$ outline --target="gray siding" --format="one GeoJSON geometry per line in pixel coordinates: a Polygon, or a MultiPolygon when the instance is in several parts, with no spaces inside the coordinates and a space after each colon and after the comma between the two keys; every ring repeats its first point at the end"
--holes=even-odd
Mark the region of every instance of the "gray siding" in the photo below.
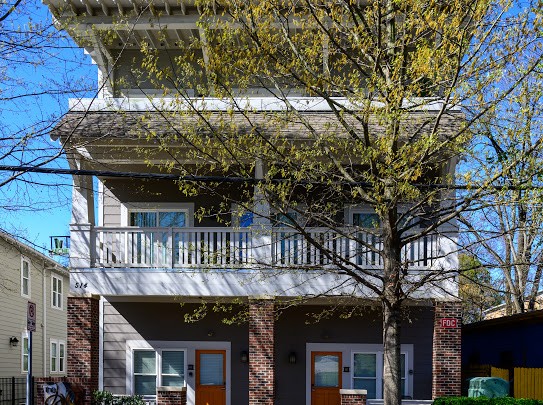
{"type": "MultiPolygon", "coordinates": [[[[193,311],[197,307],[188,304],[183,306],[177,303],[156,303],[112,302],[104,305],[104,388],[118,394],[125,394],[126,376],[126,341],[134,339],[173,341],[229,341],[232,345],[232,404],[241,405],[248,403],[248,366],[239,361],[239,352],[248,350],[248,328],[246,324],[230,326],[223,323],[221,315],[209,310],[207,316],[195,323],[184,323],[184,315],[193,311]],[[212,337],[207,336],[210,329],[215,333],[212,337]]],[[[305,367],[306,343],[369,343],[380,344],[382,340],[381,313],[369,307],[361,314],[350,319],[340,319],[336,316],[312,324],[307,314],[320,312],[323,307],[300,306],[283,311],[276,324],[276,393],[278,405],[297,405],[305,403],[306,372],[305,367]],[[297,364],[288,364],[288,355],[291,351],[297,354],[297,364]]],[[[431,307],[414,307],[409,309],[402,327],[402,343],[414,345],[414,394],[417,399],[431,398],[433,311],[431,307]]]]}
{"type": "MultiPolygon", "coordinates": [[[[205,195],[193,197],[188,197],[183,194],[175,183],[168,181],[154,181],[150,182],[145,180],[129,179],[107,179],[102,181],[104,185],[103,204],[103,226],[121,226],[121,203],[126,202],[159,203],[193,203],[196,212],[201,207],[212,212],[216,211],[221,201],[217,201],[205,195]]],[[[194,226],[210,227],[227,226],[225,222],[217,222],[215,216],[210,216],[202,219],[201,221],[195,220],[194,226]]],[[[229,195],[236,199],[240,199],[241,191],[232,187],[224,187],[224,195],[229,195]]],[[[224,221],[231,221],[230,215],[224,215],[224,221]]]]}
{"type": "Polygon", "coordinates": [[[102,222],[104,226],[121,226],[121,207],[120,202],[110,189],[110,182],[103,180],[103,215],[102,222]]]}
{"type": "Polygon", "coordinates": [[[37,305],[36,324],[36,330],[33,334],[33,375],[38,377],[50,374],[50,338],[66,341],[66,303],[69,281],[67,276],[56,273],[63,281],[63,297],[64,301],[63,310],[51,309],[51,287],[50,264],[41,257],[28,250],[0,238],[0,256],[2,265],[0,269],[0,306],[1,310],[0,323],[0,367],[0,377],[21,376],[23,339],[23,335],[26,330],[27,302],[32,301],[37,305]],[[31,285],[30,298],[21,296],[21,259],[23,255],[30,263],[31,285]],[[20,340],[18,347],[11,347],[8,342],[12,335],[20,340]],[[45,296],[43,287],[45,281],[45,296]]]}

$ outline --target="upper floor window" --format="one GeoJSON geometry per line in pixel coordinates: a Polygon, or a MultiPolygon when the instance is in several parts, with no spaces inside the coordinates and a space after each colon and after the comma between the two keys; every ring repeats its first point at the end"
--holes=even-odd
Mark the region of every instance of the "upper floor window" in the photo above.
{"type": "Polygon", "coordinates": [[[21,295],[25,297],[30,298],[31,292],[31,276],[30,263],[28,259],[22,257],[21,260],[21,295]]]}
{"type": "Polygon", "coordinates": [[[24,373],[28,373],[29,367],[29,340],[28,336],[26,332],[23,332],[22,336],[21,355],[21,372],[24,373]]]}
{"type": "Polygon", "coordinates": [[[65,373],[65,342],[58,340],[51,340],[50,349],[50,369],[51,373],[65,373]]]}
{"type": "Polygon", "coordinates": [[[179,211],[130,211],[129,226],[146,227],[185,227],[187,223],[187,212],[183,210],[179,211]]]}
{"type": "Polygon", "coordinates": [[[51,280],[51,304],[53,308],[62,309],[63,305],[63,282],[62,278],[58,277],[59,276],[52,275],[51,280]]]}
{"type": "Polygon", "coordinates": [[[374,228],[378,228],[380,225],[380,221],[379,217],[376,213],[362,212],[353,212],[352,217],[352,224],[359,227],[369,229],[374,228]]]}
{"type": "Polygon", "coordinates": [[[121,205],[121,226],[132,226],[142,228],[153,228],[155,227],[168,228],[189,227],[193,226],[194,203],[178,203],[158,202],[154,203],[140,202],[128,202],[121,205]]]}

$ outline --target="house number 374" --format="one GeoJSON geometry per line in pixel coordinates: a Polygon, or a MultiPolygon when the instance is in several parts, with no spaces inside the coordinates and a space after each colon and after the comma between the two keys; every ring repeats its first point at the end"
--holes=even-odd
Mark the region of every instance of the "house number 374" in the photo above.
{"type": "Polygon", "coordinates": [[[86,282],[84,283],[80,282],[76,282],[75,284],[75,288],[87,288],[87,284],[86,282]]]}

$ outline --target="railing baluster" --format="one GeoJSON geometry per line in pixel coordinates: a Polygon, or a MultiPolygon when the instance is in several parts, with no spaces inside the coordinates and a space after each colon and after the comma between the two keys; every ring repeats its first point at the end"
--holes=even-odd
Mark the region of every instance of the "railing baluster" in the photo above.
{"type": "MultiPolygon", "coordinates": [[[[345,230],[345,234],[322,228],[307,229],[308,238],[291,228],[272,228],[269,243],[256,229],[254,233],[251,229],[203,228],[146,228],[96,227],[93,231],[94,244],[93,255],[93,262],[96,266],[113,267],[192,267],[200,265],[225,267],[240,266],[253,262],[252,254],[259,252],[259,260],[270,260],[270,265],[285,266],[327,266],[333,264],[335,256],[365,268],[375,268],[382,265],[382,256],[366,246],[382,249],[383,242],[380,236],[363,230],[345,230]],[[316,241],[317,246],[309,242],[309,237],[316,241]],[[331,258],[325,253],[324,249],[330,250],[331,258]],[[354,232],[352,238],[348,232],[354,232]]],[[[440,237],[436,234],[431,234],[405,245],[401,251],[402,262],[407,262],[409,266],[418,268],[435,265],[436,255],[443,255],[439,248],[440,237]]]]}

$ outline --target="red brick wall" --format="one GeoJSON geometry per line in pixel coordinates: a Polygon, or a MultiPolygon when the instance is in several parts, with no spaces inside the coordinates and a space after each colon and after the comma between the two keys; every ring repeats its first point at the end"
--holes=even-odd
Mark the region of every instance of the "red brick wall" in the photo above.
{"type": "Polygon", "coordinates": [[[72,384],[79,386],[84,390],[83,397],[83,405],[90,405],[93,392],[98,389],[99,367],[99,299],[92,297],[68,297],[67,312],[67,380],[72,384]]]}
{"type": "Polygon", "coordinates": [[[340,394],[341,398],[341,405],[365,405],[366,403],[366,395],[360,394],[340,394]]]}
{"type": "Polygon", "coordinates": [[[274,387],[275,374],[274,355],[274,322],[275,318],[274,301],[270,299],[268,300],[251,300],[249,306],[249,405],[273,405],[275,392],[274,387]]]}
{"type": "Polygon", "coordinates": [[[433,345],[433,369],[432,392],[432,398],[444,396],[457,396],[461,395],[461,323],[462,315],[461,302],[436,302],[434,307],[435,311],[434,322],[433,345]],[[441,327],[441,318],[452,318],[457,320],[456,327],[450,328],[441,327]]]}
{"type": "Polygon", "coordinates": [[[36,405],[44,405],[44,401],[45,397],[43,389],[44,385],[63,382],[63,383],[68,384],[71,391],[71,395],[73,395],[74,403],[77,405],[83,403],[85,390],[79,385],[70,383],[67,377],[36,377],[35,380],[37,388],[36,405]]]}
{"type": "Polygon", "coordinates": [[[187,399],[186,390],[174,391],[168,391],[157,389],[157,405],[186,405],[187,399]]]}
{"type": "Polygon", "coordinates": [[[64,377],[35,377],[35,382],[37,389],[36,401],[37,405],[43,405],[44,403],[44,396],[43,387],[45,384],[63,382],[67,379],[64,377]]]}

